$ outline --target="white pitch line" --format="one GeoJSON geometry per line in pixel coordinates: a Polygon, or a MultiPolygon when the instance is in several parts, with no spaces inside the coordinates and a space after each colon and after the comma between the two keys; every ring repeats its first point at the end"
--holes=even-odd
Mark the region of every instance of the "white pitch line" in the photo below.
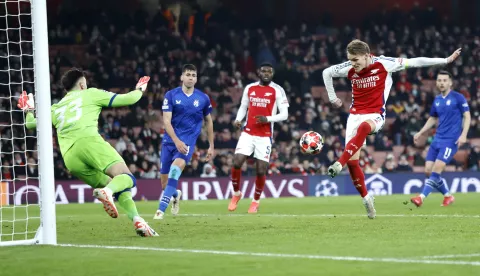
{"type": "MultiPolygon", "coordinates": [[[[268,217],[321,217],[366,217],[366,214],[274,214],[276,213],[270,214],[222,214],[189,214],[180,214],[176,216],[195,217],[253,217],[257,216],[268,217]]],[[[480,215],[471,215],[449,214],[377,214],[377,217],[422,217],[445,218],[480,218],[480,215]]],[[[147,217],[153,214],[139,214],[143,216],[147,217]]]]}
{"type": "Polygon", "coordinates": [[[171,248],[138,247],[134,246],[113,246],[93,245],[71,244],[59,244],[56,246],[65,247],[84,248],[107,249],[135,250],[168,252],[185,253],[208,254],[218,255],[241,256],[267,257],[278,258],[313,259],[340,261],[376,262],[399,263],[435,264],[448,265],[457,265],[480,266],[480,262],[437,260],[390,258],[373,258],[365,257],[343,256],[306,255],[302,254],[291,254],[269,253],[252,252],[230,251],[208,250],[193,249],[171,248]]]}
{"type": "Polygon", "coordinates": [[[476,257],[480,257],[480,253],[474,253],[470,254],[458,254],[442,255],[424,256],[420,258],[427,259],[441,259],[458,258],[476,257]]]}
{"type": "MultiPolygon", "coordinates": [[[[176,216],[185,217],[274,217],[285,218],[289,217],[308,218],[323,218],[346,217],[366,217],[366,214],[280,214],[274,213],[266,214],[262,213],[258,214],[225,213],[221,213],[215,214],[216,213],[204,214],[187,214],[179,214],[176,216]]],[[[447,219],[456,218],[480,218],[480,215],[472,215],[450,214],[377,214],[377,217],[382,218],[382,217],[407,218],[411,218],[415,217],[420,218],[443,218],[447,219]]],[[[82,215],[56,215],[57,219],[72,219],[78,217],[82,217],[82,215]]],[[[153,215],[150,213],[143,213],[139,215],[143,217],[149,217],[153,215]]],[[[99,215],[103,215],[102,212],[98,212],[99,215]]]]}

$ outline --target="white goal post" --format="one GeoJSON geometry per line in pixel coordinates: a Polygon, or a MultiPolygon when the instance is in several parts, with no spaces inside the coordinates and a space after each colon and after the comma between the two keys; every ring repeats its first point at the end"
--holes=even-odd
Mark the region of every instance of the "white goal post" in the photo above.
{"type": "Polygon", "coordinates": [[[5,0],[0,2],[0,6],[5,12],[0,13],[1,27],[0,36],[0,71],[0,129],[9,135],[0,136],[0,150],[2,157],[11,155],[11,165],[3,166],[3,164],[10,164],[8,160],[0,160],[3,167],[0,175],[0,246],[43,244],[53,245],[57,243],[55,204],[55,183],[53,167],[53,156],[52,127],[50,110],[51,100],[46,0],[5,0]],[[16,106],[20,93],[24,90],[32,90],[32,82],[35,90],[26,92],[35,94],[37,123],[36,136],[28,136],[25,126],[25,121],[17,122],[18,118],[25,115],[16,106]],[[37,139],[38,159],[38,178],[27,174],[29,160],[33,160],[30,156],[34,150],[27,149],[27,139],[37,139]],[[24,26],[24,17],[30,17],[31,26],[24,26]],[[31,188],[35,194],[38,190],[39,197],[27,194],[31,188]],[[18,155],[25,163],[14,163],[18,155]],[[21,185],[25,194],[16,192],[21,185]],[[4,153],[3,144],[7,145],[9,150],[4,153]],[[23,134],[18,134],[18,129],[23,127],[23,134]],[[17,142],[24,143],[23,148],[17,146],[17,142]],[[20,204],[10,198],[20,198],[20,204]]]}

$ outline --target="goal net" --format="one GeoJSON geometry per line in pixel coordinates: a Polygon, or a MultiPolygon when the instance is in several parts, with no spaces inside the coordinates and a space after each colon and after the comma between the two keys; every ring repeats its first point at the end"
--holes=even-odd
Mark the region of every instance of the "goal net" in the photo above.
{"type": "Polygon", "coordinates": [[[43,244],[56,244],[56,239],[52,139],[50,107],[50,98],[48,48],[48,42],[46,20],[46,0],[2,0],[0,4],[0,162],[1,166],[0,177],[0,245],[43,244]],[[37,102],[36,106],[37,128],[32,130],[25,129],[25,113],[16,107],[21,92],[33,93],[37,102]]]}

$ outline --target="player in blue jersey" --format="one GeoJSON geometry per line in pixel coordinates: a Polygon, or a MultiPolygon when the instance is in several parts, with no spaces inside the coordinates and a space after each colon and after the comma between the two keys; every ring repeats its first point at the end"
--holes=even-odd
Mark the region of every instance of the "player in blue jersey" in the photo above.
{"type": "Polygon", "coordinates": [[[452,84],[452,77],[450,73],[446,71],[440,71],[437,76],[436,85],[441,94],[436,96],[432,105],[429,118],[422,129],[414,136],[414,142],[418,143],[420,137],[438,123],[437,130],[426,157],[425,172],[428,178],[421,194],[410,199],[419,208],[425,199],[431,192],[435,188],[441,192],[445,197],[441,206],[448,206],[454,202],[454,196],[450,194],[448,187],[440,177],[445,167],[452,159],[460,146],[466,142],[471,118],[467,101],[463,95],[455,91],[451,90],[452,84]]]}
{"type": "Polygon", "coordinates": [[[173,199],[171,211],[174,216],[179,213],[179,203],[181,196],[181,191],[177,189],[178,180],[182,172],[186,165],[190,161],[193,154],[197,139],[201,132],[203,121],[205,118],[207,129],[208,139],[210,146],[207,152],[206,161],[214,155],[214,145],[213,122],[210,114],[212,109],[209,97],[204,93],[194,87],[197,81],[197,70],[195,66],[190,64],[183,65],[181,78],[182,86],[171,90],[166,93],[162,107],[164,126],[166,132],[162,140],[161,157],[161,183],[164,190],[160,201],[158,210],[155,214],[154,219],[162,219],[172,197],[173,199]]]}

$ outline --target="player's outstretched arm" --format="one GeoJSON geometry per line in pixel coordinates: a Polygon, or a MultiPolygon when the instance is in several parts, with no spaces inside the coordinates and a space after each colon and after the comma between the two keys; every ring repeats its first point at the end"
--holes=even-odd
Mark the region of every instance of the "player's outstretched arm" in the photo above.
{"type": "Polygon", "coordinates": [[[342,101],[336,96],[335,90],[333,84],[333,77],[348,77],[348,72],[352,67],[350,61],[331,66],[323,70],[322,74],[324,82],[325,87],[327,91],[329,100],[335,107],[339,107],[342,105],[342,101]]]}
{"type": "Polygon", "coordinates": [[[102,106],[107,107],[119,107],[132,105],[138,102],[141,98],[143,94],[143,92],[139,90],[134,90],[124,94],[117,94],[113,95],[108,104],[105,101],[102,105],[102,106]]]}
{"type": "Polygon", "coordinates": [[[461,48],[460,48],[455,51],[448,57],[444,58],[432,58],[424,57],[410,58],[406,60],[405,67],[406,68],[413,67],[411,68],[422,67],[426,67],[438,65],[443,65],[448,64],[456,60],[461,53],[461,48]]]}
{"type": "Polygon", "coordinates": [[[461,48],[459,48],[448,57],[446,58],[431,58],[427,57],[405,58],[398,58],[388,57],[382,56],[378,57],[378,61],[382,63],[388,72],[395,72],[410,68],[427,67],[439,65],[445,65],[450,63],[454,61],[461,53],[461,48]]]}
{"type": "Polygon", "coordinates": [[[103,107],[119,107],[132,105],[138,102],[141,98],[143,94],[146,90],[150,77],[147,76],[140,78],[136,86],[136,89],[125,94],[116,94],[111,92],[101,93],[100,92],[95,94],[98,103],[103,107]]]}

